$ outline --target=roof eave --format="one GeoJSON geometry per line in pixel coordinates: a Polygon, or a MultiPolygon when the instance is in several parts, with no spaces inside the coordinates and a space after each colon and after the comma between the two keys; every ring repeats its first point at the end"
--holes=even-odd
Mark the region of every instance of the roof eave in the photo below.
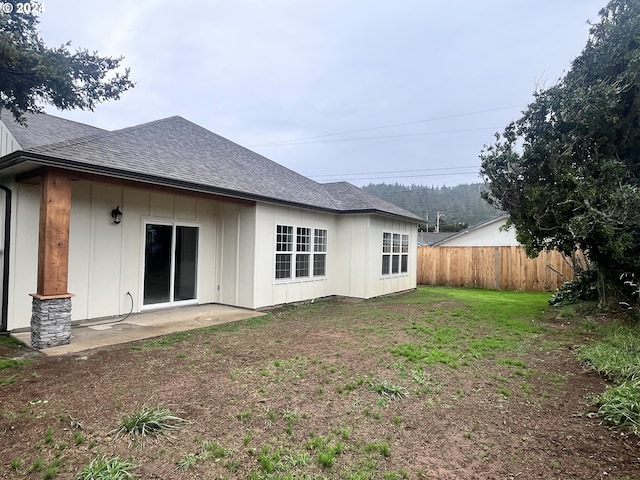
{"type": "Polygon", "coordinates": [[[119,179],[175,188],[202,193],[208,193],[226,197],[252,201],[257,201],[338,214],[375,214],[417,222],[421,220],[419,219],[374,209],[348,210],[334,209],[253,194],[204,185],[135,172],[95,165],[37,153],[19,150],[4,157],[0,163],[0,171],[23,163],[32,162],[43,167],[61,168],[82,173],[100,175],[119,179]]]}
{"type": "Polygon", "coordinates": [[[377,209],[362,209],[358,210],[350,209],[345,210],[340,210],[339,213],[344,214],[372,214],[399,219],[407,220],[408,221],[418,223],[425,221],[417,216],[416,217],[398,214],[396,213],[384,211],[377,209]]]}

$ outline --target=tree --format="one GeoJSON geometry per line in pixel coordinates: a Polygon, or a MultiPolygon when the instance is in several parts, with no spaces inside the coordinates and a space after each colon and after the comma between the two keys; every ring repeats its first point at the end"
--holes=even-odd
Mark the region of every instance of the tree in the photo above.
{"type": "Polygon", "coordinates": [[[591,26],[588,42],[567,73],[555,86],[534,93],[534,100],[527,108],[520,119],[508,125],[502,134],[496,134],[495,142],[483,149],[481,172],[488,188],[483,197],[510,215],[510,224],[515,226],[518,239],[531,257],[545,249],[555,249],[567,255],[583,250],[598,270],[598,292],[602,303],[607,302],[609,293],[618,294],[617,281],[624,272],[640,272],[640,3],[636,0],[613,0],[599,12],[599,21],[591,26]]]}
{"type": "Polygon", "coordinates": [[[24,112],[42,113],[42,104],[50,104],[62,110],[74,109],[93,110],[97,104],[107,100],[118,99],[123,92],[134,86],[129,77],[129,69],[119,72],[122,57],[118,58],[101,57],[95,52],[80,49],[73,53],[68,50],[70,42],[55,49],[47,47],[39,36],[37,28],[39,22],[36,13],[17,13],[17,2],[13,0],[3,1],[13,6],[13,13],[0,13],[0,107],[10,110],[16,120],[24,123],[24,112]]]}

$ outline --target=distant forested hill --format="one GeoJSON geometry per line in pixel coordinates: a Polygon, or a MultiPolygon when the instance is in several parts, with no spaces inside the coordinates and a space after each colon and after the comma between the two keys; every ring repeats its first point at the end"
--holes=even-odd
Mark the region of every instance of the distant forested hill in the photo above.
{"type": "Polygon", "coordinates": [[[502,212],[489,205],[481,198],[480,193],[485,187],[482,183],[467,184],[450,187],[430,187],[415,185],[389,184],[384,183],[380,184],[370,184],[362,188],[366,191],[407,210],[425,219],[428,211],[428,218],[430,231],[435,224],[438,211],[441,215],[441,231],[454,231],[459,230],[461,225],[470,226],[480,223],[500,215],[502,212]]]}

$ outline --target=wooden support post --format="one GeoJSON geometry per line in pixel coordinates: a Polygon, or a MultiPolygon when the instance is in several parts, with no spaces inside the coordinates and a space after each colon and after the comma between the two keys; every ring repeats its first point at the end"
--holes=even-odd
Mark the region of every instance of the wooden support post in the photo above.
{"type": "Polygon", "coordinates": [[[38,261],[37,293],[32,294],[31,343],[34,348],[46,348],[69,344],[71,336],[71,300],[72,294],[68,293],[69,237],[71,199],[71,179],[63,173],[55,170],[45,170],[42,175],[42,189],[40,205],[38,261]]]}
{"type": "Polygon", "coordinates": [[[40,211],[38,265],[37,294],[44,297],[68,295],[69,234],[71,199],[71,179],[63,173],[53,170],[48,170],[43,175],[40,211]]]}

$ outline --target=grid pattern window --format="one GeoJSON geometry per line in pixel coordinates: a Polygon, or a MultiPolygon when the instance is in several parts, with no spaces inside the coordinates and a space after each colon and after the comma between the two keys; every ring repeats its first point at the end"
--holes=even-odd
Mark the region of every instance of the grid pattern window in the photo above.
{"type": "Polygon", "coordinates": [[[307,278],[312,277],[326,276],[327,230],[304,227],[297,227],[285,225],[276,225],[275,279],[307,278]]]}
{"type": "Polygon", "coordinates": [[[311,229],[309,228],[297,227],[296,244],[296,252],[311,252],[311,229]]]}
{"type": "Polygon", "coordinates": [[[291,278],[291,254],[276,254],[276,260],[275,275],[276,279],[280,279],[291,278]]]}
{"type": "Polygon", "coordinates": [[[327,230],[323,229],[314,229],[314,246],[313,269],[313,276],[326,276],[326,263],[327,241],[327,230]]]}
{"type": "Polygon", "coordinates": [[[390,264],[391,254],[390,256],[391,248],[391,239],[392,235],[389,233],[383,232],[383,236],[382,249],[383,253],[382,258],[382,275],[388,275],[390,272],[390,264]]]}
{"type": "Polygon", "coordinates": [[[280,279],[291,278],[292,274],[293,237],[293,226],[277,225],[276,242],[276,253],[275,278],[280,279]]]}
{"type": "Polygon", "coordinates": [[[382,275],[392,275],[396,274],[407,273],[409,261],[408,257],[409,253],[409,235],[389,232],[383,232],[382,253],[382,275]]]}
{"type": "Polygon", "coordinates": [[[289,226],[281,225],[277,225],[276,251],[281,252],[293,252],[293,227],[289,226]]]}
{"type": "Polygon", "coordinates": [[[309,277],[310,273],[310,253],[305,253],[311,251],[311,228],[297,227],[296,232],[296,278],[309,277]]]}
{"type": "Polygon", "coordinates": [[[401,252],[402,252],[401,258],[400,273],[408,273],[408,263],[409,241],[409,236],[402,234],[401,252]]]}
{"type": "Polygon", "coordinates": [[[393,233],[393,237],[392,251],[393,253],[391,261],[392,265],[391,266],[391,274],[398,274],[400,266],[400,245],[401,235],[393,233]]]}
{"type": "Polygon", "coordinates": [[[391,233],[385,233],[387,232],[383,233],[383,253],[390,253],[391,251],[391,237],[392,237],[391,233]]]}

